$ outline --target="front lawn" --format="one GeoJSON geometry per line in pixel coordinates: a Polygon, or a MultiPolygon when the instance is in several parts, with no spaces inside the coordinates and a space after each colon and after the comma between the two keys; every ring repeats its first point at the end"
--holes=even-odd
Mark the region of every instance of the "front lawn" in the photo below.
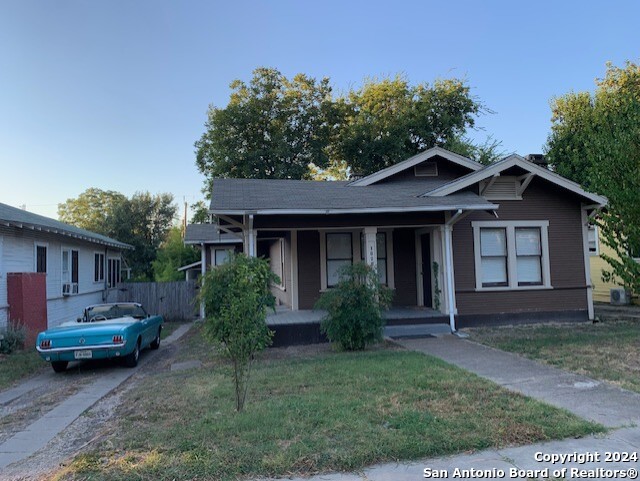
{"type": "Polygon", "coordinates": [[[9,355],[4,355],[0,354],[0,390],[6,389],[19,380],[34,374],[49,365],[41,359],[34,348],[14,352],[9,355]]]}
{"type": "Polygon", "coordinates": [[[590,323],[537,324],[524,326],[506,326],[490,328],[476,328],[468,330],[471,339],[500,349],[516,353],[573,372],[613,383],[627,389],[640,392],[640,323],[629,321],[607,321],[594,324],[590,323]]]}
{"type": "Polygon", "coordinates": [[[146,378],[124,396],[109,433],[94,450],[77,457],[56,479],[128,480],[137,479],[197,479],[224,480],[262,476],[283,476],[358,469],[378,462],[416,459],[510,444],[525,444],[543,440],[579,436],[603,431],[602,427],[575,417],[569,413],[508,391],[490,382],[431,357],[398,349],[382,348],[360,353],[335,353],[323,347],[268,350],[254,367],[246,410],[239,414],[234,412],[230,366],[211,355],[201,340],[200,329],[194,328],[183,344],[194,359],[197,352],[205,354],[203,368],[188,371],[159,373],[146,378]]]}

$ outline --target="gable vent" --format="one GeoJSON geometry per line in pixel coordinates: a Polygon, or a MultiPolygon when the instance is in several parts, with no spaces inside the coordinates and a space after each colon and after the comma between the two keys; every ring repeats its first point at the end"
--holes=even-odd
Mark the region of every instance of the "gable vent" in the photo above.
{"type": "Polygon", "coordinates": [[[438,176],[437,162],[424,162],[415,166],[414,167],[414,174],[416,177],[427,176],[438,176]]]}
{"type": "Polygon", "coordinates": [[[489,181],[485,181],[481,186],[481,192],[484,197],[490,200],[519,200],[522,198],[517,193],[517,189],[518,183],[515,177],[508,176],[502,177],[502,176],[495,179],[491,185],[488,185],[489,181]]]}

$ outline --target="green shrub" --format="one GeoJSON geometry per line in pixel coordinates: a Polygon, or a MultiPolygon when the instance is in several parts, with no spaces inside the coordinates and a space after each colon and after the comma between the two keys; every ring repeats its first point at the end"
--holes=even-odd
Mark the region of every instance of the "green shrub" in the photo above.
{"type": "Polygon", "coordinates": [[[5,328],[0,330],[0,354],[10,354],[15,351],[23,349],[26,341],[26,327],[21,324],[10,324],[5,328]]]}
{"type": "Polygon", "coordinates": [[[232,362],[235,387],[236,411],[242,411],[245,401],[251,364],[256,353],[271,344],[272,333],[266,325],[266,313],[268,308],[275,309],[275,299],[270,290],[271,283],[279,282],[278,278],[271,270],[267,260],[249,257],[242,254],[232,256],[228,263],[217,267],[206,273],[202,280],[200,299],[204,304],[206,317],[205,331],[210,339],[220,344],[224,353],[232,362]]]}
{"type": "Polygon", "coordinates": [[[323,293],[314,307],[327,310],[327,316],[321,321],[321,329],[331,342],[335,343],[344,350],[362,350],[368,345],[381,341],[385,321],[382,315],[382,311],[389,307],[392,295],[390,289],[380,284],[376,270],[365,263],[356,263],[343,267],[340,271],[340,281],[335,287],[323,293]]]}

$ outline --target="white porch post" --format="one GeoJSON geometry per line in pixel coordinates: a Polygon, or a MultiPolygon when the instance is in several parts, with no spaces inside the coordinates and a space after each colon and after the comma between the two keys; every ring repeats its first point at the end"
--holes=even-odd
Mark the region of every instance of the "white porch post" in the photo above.
{"type": "Polygon", "coordinates": [[[456,332],[455,318],[456,308],[453,274],[452,240],[452,225],[446,224],[443,227],[445,250],[445,265],[444,274],[446,278],[447,286],[447,295],[450,326],[451,332],[456,332]]]}
{"type": "Polygon", "coordinates": [[[590,257],[588,239],[588,228],[589,220],[586,208],[583,207],[581,211],[583,245],[583,251],[585,275],[586,287],[587,292],[588,314],[589,320],[593,320],[595,316],[593,301],[593,289],[591,279],[590,257]]]}
{"type": "Polygon", "coordinates": [[[297,240],[298,238],[297,234],[298,234],[297,230],[291,230],[291,240],[290,244],[291,254],[291,295],[292,311],[296,311],[299,310],[298,285],[298,244],[297,240]]]}
{"type": "Polygon", "coordinates": [[[256,239],[255,232],[253,227],[254,219],[254,215],[250,214],[244,218],[243,236],[244,244],[244,254],[250,257],[256,257],[256,239]]]}
{"type": "MultiPolygon", "coordinates": [[[[203,278],[206,273],[206,248],[204,243],[201,243],[201,274],[203,278]]],[[[200,302],[200,319],[204,319],[205,315],[205,311],[204,302],[200,302]]]]}
{"type": "Polygon", "coordinates": [[[377,231],[377,227],[364,227],[365,241],[365,251],[364,255],[365,263],[377,270],[377,231]]]}

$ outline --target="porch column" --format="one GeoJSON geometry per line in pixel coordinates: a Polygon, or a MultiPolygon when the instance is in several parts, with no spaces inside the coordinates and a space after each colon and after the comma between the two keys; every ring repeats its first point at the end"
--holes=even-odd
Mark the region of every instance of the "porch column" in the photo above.
{"type": "Polygon", "coordinates": [[[296,311],[299,310],[298,283],[298,245],[297,238],[298,230],[291,230],[291,237],[290,247],[291,251],[290,257],[291,269],[291,297],[292,311],[296,311]]]}
{"type": "Polygon", "coordinates": [[[445,266],[444,273],[447,284],[447,293],[449,317],[451,332],[456,332],[455,317],[456,311],[456,307],[453,274],[452,238],[453,226],[446,223],[443,227],[445,250],[445,266]]]}
{"type": "Polygon", "coordinates": [[[247,219],[245,215],[245,221],[244,223],[246,227],[243,230],[244,244],[244,254],[250,257],[256,257],[256,239],[255,232],[253,227],[254,219],[254,215],[250,214],[247,219]]]}
{"type": "Polygon", "coordinates": [[[364,227],[365,243],[365,251],[364,255],[365,263],[377,270],[377,227],[364,227]]]}
{"type": "MultiPolygon", "coordinates": [[[[204,241],[200,246],[201,246],[201,274],[203,278],[206,273],[206,249],[204,241]]],[[[205,311],[204,302],[200,302],[200,319],[204,319],[205,315],[205,311]]]]}

